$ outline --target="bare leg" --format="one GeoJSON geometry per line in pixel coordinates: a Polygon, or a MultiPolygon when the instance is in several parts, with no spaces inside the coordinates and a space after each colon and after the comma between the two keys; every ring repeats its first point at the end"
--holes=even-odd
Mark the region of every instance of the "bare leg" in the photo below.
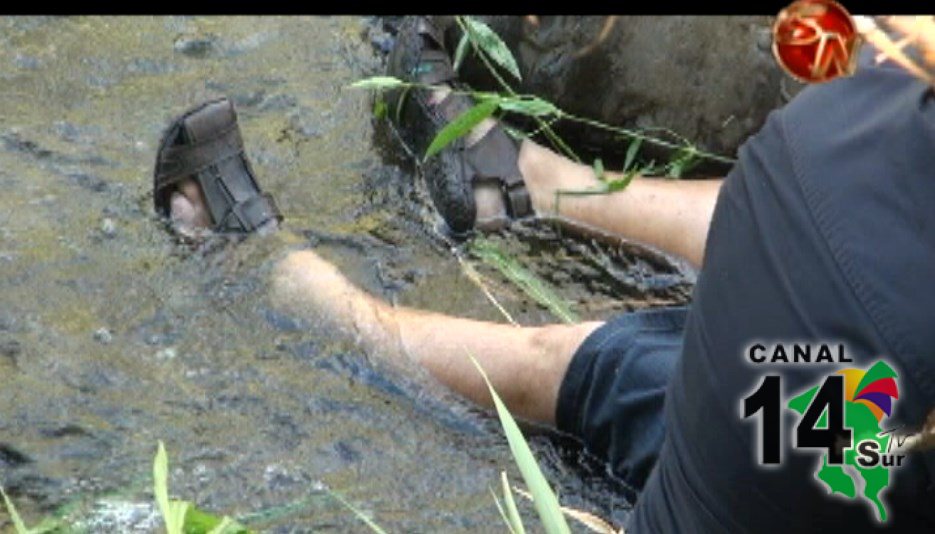
{"type": "Polygon", "coordinates": [[[576,163],[526,139],[521,146],[519,164],[535,210],[540,217],[554,217],[577,226],[592,227],[614,235],[652,246],[682,257],[697,267],[702,265],[705,243],[716,201],[723,179],[681,181],[636,177],[624,191],[602,195],[578,196],[561,195],[556,206],[556,191],[577,191],[595,189],[601,185],[590,167],[576,163]]]}
{"type": "MultiPolygon", "coordinates": [[[[334,266],[310,251],[290,253],[276,268],[273,280],[273,298],[293,312],[322,319],[338,330],[354,335],[369,353],[384,357],[414,361],[455,392],[485,407],[492,405],[488,391],[468,356],[477,359],[510,409],[523,418],[554,424],[558,391],[572,357],[585,338],[602,323],[597,322],[525,328],[465,319],[405,308],[394,308],[354,287],[334,266]]],[[[555,192],[559,190],[583,190],[599,185],[590,168],[578,165],[528,141],[521,148],[519,164],[537,212],[590,225],[679,254],[700,266],[710,217],[721,182],[673,182],[637,178],[626,191],[604,196],[564,197],[556,212],[555,192]]],[[[198,227],[203,225],[204,206],[196,185],[186,182],[172,197],[172,214],[177,223],[198,227]]]]}
{"type": "Polygon", "coordinates": [[[498,393],[514,414],[535,421],[554,423],[558,391],[569,363],[577,348],[591,332],[602,324],[598,322],[525,328],[460,318],[406,308],[394,308],[356,288],[332,265],[311,251],[292,252],[278,265],[273,278],[273,296],[276,301],[291,312],[324,320],[332,327],[355,336],[369,353],[393,359],[411,359],[427,369],[431,375],[451,389],[479,405],[490,407],[492,402],[484,382],[468,357],[473,356],[485,370],[498,393]]]}

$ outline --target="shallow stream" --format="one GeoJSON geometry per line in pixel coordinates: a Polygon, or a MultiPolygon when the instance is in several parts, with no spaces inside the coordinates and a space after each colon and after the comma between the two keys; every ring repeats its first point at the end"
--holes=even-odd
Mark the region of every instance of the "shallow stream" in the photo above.
{"type": "MultiPolygon", "coordinates": [[[[363,524],[321,488],[340,493],[391,532],[498,532],[504,529],[490,493],[502,468],[519,480],[497,421],[421,379],[386,367],[330,333],[276,312],[266,299],[264,277],[276,240],[249,239],[235,250],[200,255],[177,243],[152,214],[151,173],[159,136],[171,118],[199,101],[225,94],[234,99],[250,157],[265,188],[275,195],[291,229],[343,266],[354,281],[391,302],[488,320],[504,320],[441,238],[413,173],[373,128],[370,95],[345,86],[381,70],[381,58],[371,43],[386,38],[373,19],[356,18],[89,18],[0,18],[0,361],[0,480],[29,523],[54,515],[90,532],[151,532],[158,527],[151,494],[152,457],[159,439],[170,451],[170,492],[213,512],[241,517],[258,530],[276,532],[363,531],[363,524]]],[[[557,290],[583,318],[604,318],[618,310],[686,302],[691,282],[669,263],[626,249],[612,251],[581,240],[558,241],[554,229],[533,227],[495,240],[557,290]]],[[[533,445],[566,504],[607,515],[625,504],[598,468],[582,466],[563,441],[534,432],[533,445]]],[[[474,261],[499,301],[523,325],[555,320],[491,268],[474,261]]],[[[0,530],[11,527],[0,511],[0,530]]]]}

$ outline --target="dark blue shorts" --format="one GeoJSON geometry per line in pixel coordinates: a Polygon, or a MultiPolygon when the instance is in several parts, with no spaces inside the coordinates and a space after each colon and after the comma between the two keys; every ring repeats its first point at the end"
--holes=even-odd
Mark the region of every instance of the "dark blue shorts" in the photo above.
{"type": "Polygon", "coordinates": [[[617,316],[594,331],[579,347],[570,364],[560,388],[557,406],[556,421],[558,429],[580,438],[588,452],[608,462],[614,473],[636,494],[642,489],[654,465],[664,439],[663,403],[666,389],[682,350],[682,343],[687,307],[644,309],[617,316]]]}

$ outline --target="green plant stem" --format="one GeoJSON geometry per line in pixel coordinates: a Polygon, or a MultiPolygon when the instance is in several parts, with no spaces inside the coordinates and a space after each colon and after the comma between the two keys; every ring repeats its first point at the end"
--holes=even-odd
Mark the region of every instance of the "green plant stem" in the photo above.
{"type": "MultiPolygon", "coordinates": [[[[607,131],[617,133],[635,139],[639,139],[655,145],[676,150],[686,148],[686,145],[681,145],[646,135],[636,131],[624,128],[608,125],[596,120],[578,116],[562,111],[560,117],[567,120],[583,124],[607,131]]],[[[699,150],[689,143],[688,148],[693,151],[697,156],[724,163],[731,164],[736,163],[735,159],[701,150],[699,150]]]]}
{"type": "MultiPolygon", "coordinates": [[[[532,136],[541,132],[551,139],[551,136],[555,136],[557,145],[564,146],[563,150],[580,163],[581,161],[573,152],[554,132],[551,128],[551,124],[563,119],[579,123],[634,139],[639,139],[654,145],[674,150],[685,149],[693,150],[695,156],[728,164],[734,164],[736,160],[729,157],[697,149],[687,141],[682,145],[654,137],[638,131],[606,124],[596,120],[578,116],[557,108],[558,113],[554,118],[547,121],[539,117],[534,117],[540,126],[528,135],[532,136]]],[[[493,97],[500,96],[495,93],[454,89],[450,89],[453,94],[469,96],[475,98],[493,97]]],[[[405,89],[412,88],[431,90],[436,90],[440,87],[427,84],[404,82],[401,87],[405,89]]],[[[517,98],[534,98],[534,95],[519,94],[510,89],[510,96],[517,98]]],[[[666,129],[661,129],[678,137],[682,137],[677,134],[666,129]]],[[[502,84],[506,84],[505,80],[493,71],[500,79],[502,84]]]]}
{"type": "MultiPolygon", "coordinates": [[[[476,55],[481,59],[485,66],[503,89],[511,96],[516,97],[518,95],[496,70],[484,52],[470,36],[470,32],[459,15],[456,20],[462,30],[469,38],[476,55]]],[[[578,155],[554,131],[544,120],[539,117],[534,117],[539,126],[548,139],[569,157],[579,163],[583,162],[578,155]]]]}

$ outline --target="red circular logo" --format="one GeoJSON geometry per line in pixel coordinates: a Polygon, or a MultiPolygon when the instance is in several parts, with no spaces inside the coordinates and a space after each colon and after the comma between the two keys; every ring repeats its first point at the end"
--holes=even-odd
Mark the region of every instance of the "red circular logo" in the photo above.
{"type": "Polygon", "coordinates": [[[833,0],[797,0],[779,13],[773,26],[773,53],[782,67],[791,75],[800,81],[811,83],[828,81],[838,77],[852,74],[856,67],[856,58],[861,39],[857,32],[852,18],[845,8],[833,0]]]}

